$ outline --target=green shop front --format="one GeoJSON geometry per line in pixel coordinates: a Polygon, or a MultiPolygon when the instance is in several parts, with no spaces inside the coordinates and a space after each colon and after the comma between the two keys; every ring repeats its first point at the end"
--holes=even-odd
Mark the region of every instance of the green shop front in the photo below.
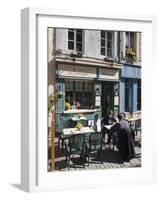
{"type": "Polygon", "coordinates": [[[56,110],[56,129],[61,132],[63,128],[69,128],[71,125],[71,118],[78,116],[80,114],[82,115],[90,121],[94,120],[94,116],[97,114],[99,120],[106,114],[108,110],[113,110],[115,115],[119,112],[119,71],[120,67],[118,64],[114,65],[96,63],[88,62],[73,62],[57,61],[56,68],[56,91],[57,95],[56,110]],[[66,101],[68,101],[70,105],[70,109],[68,110],[65,109],[66,101]]]}

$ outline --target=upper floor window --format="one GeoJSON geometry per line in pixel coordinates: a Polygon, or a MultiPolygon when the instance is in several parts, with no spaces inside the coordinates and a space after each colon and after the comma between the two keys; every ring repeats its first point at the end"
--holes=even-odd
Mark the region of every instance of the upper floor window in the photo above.
{"type": "Polygon", "coordinates": [[[134,32],[126,32],[126,48],[130,48],[134,49],[134,41],[135,43],[134,38],[134,32]]]}
{"type": "Polygon", "coordinates": [[[112,46],[113,42],[113,33],[110,31],[101,31],[101,55],[108,56],[108,57],[112,57],[112,48],[113,44],[112,46]]]}
{"type": "Polygon", "coordinates": [[[68,49],[71,50],[82,52],[83,48],[83,31],[80,29],[68,29],[68,49]]]}

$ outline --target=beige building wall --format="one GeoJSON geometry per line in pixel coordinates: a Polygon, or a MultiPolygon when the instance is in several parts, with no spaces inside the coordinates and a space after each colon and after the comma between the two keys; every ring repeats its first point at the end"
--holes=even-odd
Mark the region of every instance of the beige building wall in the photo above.
{"type": "Polygon", "coordinates": [[[56,41],[55,34],[56,36],[55,29],[53,28],[48,28],[48,95],[50,95],[54,93],[55,83],[55,68],[56,68],[55,61],[56,57],[55,59],[55,53],[56,41]]]}
{"type": "Polygon", "coordinates": [[[141,49],[142,44],[141,46],[142,40],[142,34],[141,33],[137,33],[136,42],[137,45],[136,48],[137,46],[136,51],[136,60],[137,58],[136,62],[139,64],[141,64],[141,62],[142,58],[141,60],[142,54],[142,47],[141,49]]]}
{"type": "MultiPolygon", "coordinates": [[[[101,53],[101,31],[99,30],[84,30],[83,33],[83,56],[86,57],[98,59],[104,59],[105,56],[102,56],[101,53]]],[[[68,29],[58,28],[56,28],[56,51],[60,53],[61,54],[68,54],[74,51],[68,49],[68,29]]],[[[113,35],[113,45],[112,43],[113,49],[113,56],[114,58],[118,58],[117,51],[117,32],[114,32],[113,35]]]]}

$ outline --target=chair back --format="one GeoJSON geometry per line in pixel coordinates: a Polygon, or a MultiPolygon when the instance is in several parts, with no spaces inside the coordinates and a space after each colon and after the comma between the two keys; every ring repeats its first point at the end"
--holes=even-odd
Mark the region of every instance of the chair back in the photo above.
{"type": "Polygon", "coordinates": [[[98,118],[98,114],[95,114],[94,119],[94,126],[97,122],[98,118]]]}
{"type": "Polygon", "coordinates": [[[103,137],[102,133],[98,132],[100,133],[96,132],[94,133],[92,133],[89,137],[89,141],[90,149],[92,149],[99,150],[102,146],[102,141],[103,137]]]}
{"type": "Polygon", "coordinates": [[[80,119],[79,122],[84,126],[82,127],[87,127],[88,125],[88,120],[86,119],[80,119]]]}
{"type": "Polygon", "coordinates": [[[98,118],[98,114],[95,114],[94,119],[94,127],[93,127],[96,132],[97,132],[97,124],[98,118]]]}
{"type": "Polygon", "coordinates": [[[69,146],[70,148],[74,148],[82,150],[84,145],[85,140],[85,136],[82,134],[78,134],[76,135],[72,135],[69,139],[69,146]]]}
{"type": "Polygon", "coordinates": [[[137,119],[135,122],[135,128],[141,128],[141,119],[137,119]]]}

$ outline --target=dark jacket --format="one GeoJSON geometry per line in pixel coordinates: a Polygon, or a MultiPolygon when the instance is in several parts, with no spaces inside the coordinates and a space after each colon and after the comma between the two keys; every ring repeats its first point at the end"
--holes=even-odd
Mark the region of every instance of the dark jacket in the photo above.
{"type": "Polygon", "coordinates": [[[103,124],[106,125],[110,125],[114,123],[112,122],[116,122],[116,119],[112,116],[113,117],[106,116],[102,121],[103,124]]]}
{"type": "Polygon", "coordinates": [[[111,126],[110,132],[111,134],[115,132],[117,132],[118,138],[118,142],[119,140],[118,145],[119,151],[122,156],[123,160],[126,161],[126,160],[128,161],[132,158],[134,157],[135,152],[134,147],[134,143],[131,132],[131,128],[129,126],[128,122],[124,120],[121,120],[112,127],[111,126]]]}

